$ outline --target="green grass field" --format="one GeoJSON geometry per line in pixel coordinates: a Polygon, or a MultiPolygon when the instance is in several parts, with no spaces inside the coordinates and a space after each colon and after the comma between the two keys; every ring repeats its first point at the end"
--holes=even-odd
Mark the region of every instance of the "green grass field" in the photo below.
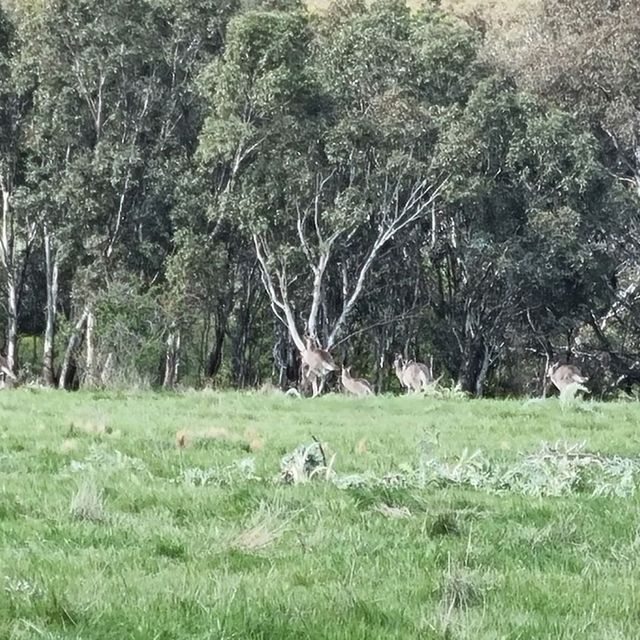
{"type": "MultiPolygon", "coordinates": [[[[544,441],[587,442],[586,449],[633,464],[640,449],[640,408],[636,403],[593,404],[563,409],[555,398],[543,402],[446,400],[384,396],[360,401],[337,396],[302,401],[274,395],[205,392],[177,394],[60,393],[25,389],[0,393],[0,639],[257,639],[526,638],[637,638],[640,621],[640,521],[634,474],[619,495],[593,495],[594,480],[586,477],[553,495],[537,497],[512,487],[473,487],[474,460],[455,466],[462,452],[484,451],[483,474],[516,465],[544,441]],[[281,457],[315,436],[325,443],[329,467],[307,482],[286,485],[278,481],[281,457]],[[439,483],[415,474],[429,458],[447,463],[452,477],[439,483]],[[470,471],[463,483],[451,480],[462,467],[470,471]],[[184,431],[184,448],[175,444],[178,431],[184,431]]],[[[543,465],[527,476],[534,487],[547,467],[543,465]]],[[[560,463],[548,477],[560,477],[567,471],[560,463]]]]}

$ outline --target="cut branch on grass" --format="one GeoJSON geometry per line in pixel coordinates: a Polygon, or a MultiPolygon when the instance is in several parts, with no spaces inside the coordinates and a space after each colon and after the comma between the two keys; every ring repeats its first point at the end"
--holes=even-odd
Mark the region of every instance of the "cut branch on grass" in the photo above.
{"type": "MultiPolygon", "coordinates": [[[[493,461],[480,451],[471,452],[465,449],[458,459],[444,462],[429,454],[423,455],[417,466],[409,466],[377,476],[372,473],[341,475],[333,470],[335,455],[326,463],[317,441],[310,445],[302,445],[282,459],[278,481],[287,484],[306,483],[318,476],[342,489],[358,487],[405,488],[423,489],[430,487],[458,486],[491,493],[513,492],[536,497],[560,496],[581,493],[595,497],[604,495],[625,498],[635,495],[640,479],[640,459],[586,452],[584,443],[570,445],[566,443],[542,444],[537,452],[521,455],[519,460],[511,463],[493,461]]],[[[449,522],[436,524],[439,530],[450,530],[449,522]]]]}
{"type": "Polygon", "coordinates": [[[281,472],[279,477],[279,481],[285,484],[299,484],[308,482],[316,478],[322,478],[324,475],[324,480],[329,481],[335,476],[333,469],[335,461],[335,453],[327,463],[323,447],[316,441],[309,445],[300,445],[291,453],[283,457],[281,461],[281,472]]]}

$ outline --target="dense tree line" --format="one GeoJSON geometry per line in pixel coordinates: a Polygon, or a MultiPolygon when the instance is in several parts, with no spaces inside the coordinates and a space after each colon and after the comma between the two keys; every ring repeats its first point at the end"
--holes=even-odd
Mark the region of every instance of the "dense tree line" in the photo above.
{"type": "Polygon", "coordinates": [[[393,353],[433,359],[435,370],[475,395],[540,391],[547,362],[557,358],[581,362],[603,392],[640,382],[640,228],[637,209],[640,196],[640,7],[632,0],[540,0],[529,14],[506,26],[489,15],[452,15],[433,2],[414,12],[399,0],[337,2],[324,14],[311,13],[299,0],[47,0],[6,5],[0,19],[0,286],[4,352],[11,368],[52,385],[207,384],[250,386],[270,380],[283,386],[299,380],[299,354],[306,333],[384,389],[389,387],[393,353]]]}

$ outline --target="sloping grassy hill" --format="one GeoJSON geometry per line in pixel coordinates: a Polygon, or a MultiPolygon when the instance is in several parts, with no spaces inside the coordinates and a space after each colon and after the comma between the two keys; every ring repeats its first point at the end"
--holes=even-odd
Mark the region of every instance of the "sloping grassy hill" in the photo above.
{"type": "Polygon", "coordinates": [[[220,393],[151,394],[65,393],[19,390],[0,395],[0,638],[75,640],[312,639],[316,640],[554,638],[636,638],[638,626],[637,585],[640,579],[637,476],[640,408],[637,404],[585,405],[582,410],[560,407],[558,402],[474,401],[379,397],[360,401],[334,396],[302,401],[275,395],[220,393]],[[281,456],[315,436],[326,443],[327,468],[305,483],[287,484],[278,481],[281,456]],[[518,454],[539,451],[541,441],[585,441],[600,455],[583,457],[575,450],[557,460],[552,450],[531,459],[518,454]]]}

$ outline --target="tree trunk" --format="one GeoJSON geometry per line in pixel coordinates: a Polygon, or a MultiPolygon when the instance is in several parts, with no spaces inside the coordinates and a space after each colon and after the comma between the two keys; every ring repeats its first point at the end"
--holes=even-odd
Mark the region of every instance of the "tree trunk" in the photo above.
{"type": "Polygon", "coordinates": [[[92,311],[89,311],[87,315],[86,324],[86,360],[85,385],[90,387],[95,384],[95,357],[94,338],[95,316],[92,311]]]}
{"type": "Polygon", "coordinates": [[[46,318],[46,324],[44,337],[43,358],[42,374],[45,384],[52,386],[56,385],[54,366],[55,353],[54,348],[56,321],[56,314],[58,290],[58,284],[59,266],[56,252],[52,256],[51,236],[45,225],[44,232],[45,264],[46,270],[46,289],[47,295],[46,318]]]}
{"type": "MultiPolygon", "coordinates": [[[[463,391],[477,395],[478,389],[478,384],[480,376],[484,351],[481,343],[477,340],[468,336],[465,342],[462,362],[459,371],[459,386],[463,391]]],[[[480,389],[482,391],[482,384],[480,389]]]]}
{"type": "Polygon", "coordinates": [[[89,313],[89,310],[86,306],[74,327],[68,342],[63,361],[58,382],[58,389],[64,389],[71,385],[72,380],[68,379],[75,352],[81,343],[85,327],[89,313]]]}
{"type": "Polygon", "coordinates": [[[385,326],[380,329],[376,343],[377,345],[377,352],[375,358],[375,372],[374,376],[375,380],[375,386],[378,393],[383,393],[385,389],[385,357],[388,347],[388,328],[385,326]]]}
{"type": "Polygon", "coordinates": [[[10,371],[15,372],[18,332],[17,322],[18,318],[18,290],[14,259],[14,243],[13,224],[9,190],[3,186],[2,193],[2,236],[0,240],[0,259],[5,270],[6,284],[6,303],[7,315],[6,338],[6,354],[7,366],[10,371]]]}
{"type": "Polygon", "coordinates": [[[220,368],[222,362],[223,348],[226,331],[226,320],[221,323],[217,320],[215,331],[215,341],[207,359],[206,372],[205,370],[206,377],[211,378],[217,374],[220,368]]]}
{"type": "Polygon", "coordinates": [[[177,382],[178,376],[180,341],[180,334],[178,331],[172,330],[167,339],[167,348],[165,364],[165,370],[163,383],[163,387],[169,389],[174,387],[177,382]]]}
{"type": "Polygon", "coordinates": [[[272,374],[276,376],[278,380],[278,387],[283,390],[285,389],[287,380],[287,338],[281,330],[279,326],[275,327],[277,338],[272,351],[273,359],[273,367],[272,374]]]}
{"type": "Polygon", "coordinates": [[[111,382],[113,378],[114,358],[113,352],[110,352],[107,357],[101,371],[100,378],[100,382],[103,387],[108,387],[111,382]]]}
{"type": "Polygon", "coordinates": [[[10,370],[15,373],[18,336],[18,327],[17,290],[13,274],[7,273],[7,322],[6,345],[6,359],[10,370]]]}
{"type": "Polygon", "coordinates": [[[490,357],[489,348],[485,345],[484,345],[480,369],[478,373],[475,385],[475,395],[479,398],[483,397],[484,393],[484,386],[488,374],[490,363],[490,357]]]}

